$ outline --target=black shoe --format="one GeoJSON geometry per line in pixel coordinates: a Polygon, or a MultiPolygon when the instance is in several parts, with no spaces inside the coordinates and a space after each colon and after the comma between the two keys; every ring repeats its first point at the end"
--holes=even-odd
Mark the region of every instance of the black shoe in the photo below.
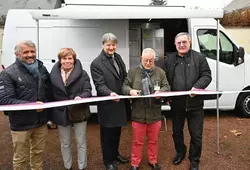
{"type": "Polygon", "coordinates": [[[78,169],[81,170],[85,170],[83,169],[78,169]]]}
{"type": "Polygon", "coordinates": [[[119,155],[116,160],[116,161],[121,163],[124,164],[129,163],[129,160],[126,158],[120,155],[119,155]]]}
{"type": "Polygon", "coordinates": [[[183,153],[177,153],[175,157],[173,159],[173,164],[176,165],[180,164],[185,157],[187,151],[186,146],[183,153]]]}
{"type": "Polygon", "coordinates": [[[199,170],[199,169],[198,165],[190,165],[190,170],[199,170]]]}
{"type": "Polygon", "coordinates": [[[115,164],[108,164],[106,165],[105,166],[105,170],[117,170],[117,166],[116,168],[115,164]]]}
{"type": "Polygon", "coordinates": [[[67,169],[66,167],[66,170],[72,170],[72,168],[67,169]]]}
{"type": "Polygon", "coordinates": [[[157,163],[153,164],[148,163],[148,164],[151,168],[151,170],[161,170],[161,168],[157,163]]]}
{"type": "Polygon", "coordinates": [[[139,167],[133,166],[131,166],[130,170],[139,170],[139,167]]]}

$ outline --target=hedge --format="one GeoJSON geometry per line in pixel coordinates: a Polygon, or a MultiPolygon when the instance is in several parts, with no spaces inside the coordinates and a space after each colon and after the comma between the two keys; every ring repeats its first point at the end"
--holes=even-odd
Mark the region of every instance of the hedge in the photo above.
{"type": "Polygon", "coordinates": [[[250,8],[246,9],[238,11],[233,11],[232,13],[224,14],[223,18],[221,19],[221,23],[223,26],[230,27],[249,27],[250,25],[250,8]]]}

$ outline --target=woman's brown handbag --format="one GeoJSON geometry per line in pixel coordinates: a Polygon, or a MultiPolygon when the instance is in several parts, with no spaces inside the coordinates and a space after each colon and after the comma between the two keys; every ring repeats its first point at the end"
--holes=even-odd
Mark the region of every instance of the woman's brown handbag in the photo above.
{"type": "Polygon", "coordinates": [[[88,120],[88,119],[90,116],[90,112],[89,105],[87,104],[74,104],[76,105],[72,105],[68,106],[68,111],[69,119],[72,123],[76,123],[81,122],[88,120]]]}

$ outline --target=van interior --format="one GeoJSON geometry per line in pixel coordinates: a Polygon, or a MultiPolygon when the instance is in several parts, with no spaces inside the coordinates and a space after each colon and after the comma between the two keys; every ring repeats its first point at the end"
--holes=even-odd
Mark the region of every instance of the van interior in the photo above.
{"type": "Polygon", "coordinates": [[[174,42],[175,35],[181,32],[188,32],[188,26],[187,19],[154,19],[150,20],[142,19],[130,19],[129,22],[129,58],[130,68],[137,66],[140,62],[139,56],[141,56],[141,53],[144,48],[153,48],[156,52],[156,66],[162,67],[165,56],[169,53],[176,51],[175,47],[174,42]]]}

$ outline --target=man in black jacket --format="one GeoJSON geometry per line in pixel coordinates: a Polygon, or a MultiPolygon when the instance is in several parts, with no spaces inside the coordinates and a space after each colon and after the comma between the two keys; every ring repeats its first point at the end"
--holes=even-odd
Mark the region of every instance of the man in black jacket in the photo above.
{"type": "MultiPolygon", "coordinates": [[[[211,80],[211,71],[207,62],[206,58],[202,54],[190,49],[191,41],[189,34],[183,32],[176,35],[175,39],[175,43],[177,52],[167,56],[164,62],[165,69],[168,80],[172,91],[187,91],[196,89],[204,89],[210,84],[211,80]]],[[[185,156],[187,149],[184,143],[183,130],[185,118],[187,118],[188,127],[191,138],[190,145],[189,155],[190,165],[190,170],[198,170],[198,166],[201,154],[202,144],[202,135],[204,118],[203,105],[203,100],[199,97],[192,94],[189,96],[183,96],[173,97],[170,102],[171,110],[173,113],[172,123],[173,125],[173,139],[175,144],[176,154],[173,160],[173,164],[177,165],[181,163],[185,156]]]]}
{"type": "MultiPolygon", "coordinates": [[[[115,52],[116,51],[117,39],[115,35],[111,33],[104,34],[102,39],[103,49],[97,58],[95,58],[91,64],[91,73],[97,92],[97,96],[116,96],[122,94],[122,90],[123,82],[127,74],[126,70],[125,65],[120,55],[115,52]]],[[[126,113],[126,100],[118,100],[112,101],[104,101],[98,103],[98,115],[100,127],[101,142],[103,155],[103,159],[106,169],[107,170],[116,170],[117,168],[114,161],[117,161],[123,163],[128,163],[128,159],[127,159],[120,155],[118,150],[119,146],[121,131],[121,126],[126,126],[127,122],[126,113]]]]}
{"type": "MultiPolygon", "coordinates": [[[[0,105],[17,104],[23,104],[33,102],[41,103],[48,101],[49,78],[49,74],[46,68],[44,67],[42,62],[36,59],[36,45],[31,41],[20,41],[15,47],[16,62],[0,73],[0,105]]],[[[46,110],[42,109],[36,110],[26,110],[5,112],[9,117],[13,146],[13,170],[22,170],[27,169],[27,163],[30,159],[30,166],[31,170],[42,170],[44,147],[45,149],[45,138],[47,131],[46,123],[48,120],[46,110]]]]}

